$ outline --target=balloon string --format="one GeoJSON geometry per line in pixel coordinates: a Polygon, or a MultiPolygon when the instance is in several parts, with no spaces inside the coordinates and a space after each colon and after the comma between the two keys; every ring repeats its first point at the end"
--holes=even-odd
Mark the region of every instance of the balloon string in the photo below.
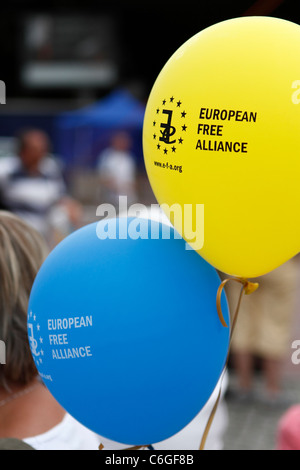
{"type": "Polygon", "coordinates": [[[242,298],[244,294],[248,295],[254,292],[259,287],[258,283],[251,282],[246,279],[242,278],[237,278],[228,278],[222,281],[218,289],[217,294],[216,303],[218,315],[222,325],[225,327],[228,327],[223,315],[221,304],[221,297],[223,290],[225,286],[228,282],[233,281],[240,283],[242,286],[238,300],[237,306],[233,318],[230,334],[229,347],[225,365],[222,373],[219,393],[210,415],[203,434],[199,448],[199,450],[204,450],[205,445],[209,431],[216,413],[218,405],[220,400],[222,383],[225,371],[228,364],[230,347],[232,340],[233,333],[235,328],[241,304],[242,298]]]}
{"type": "MultiPolygon", "coordinates": [[[[233,278],[228,278],[222,281],[218,289],[216,302],[218,315],[221,322],[224,327],[228,327],[223,315],[221,305],[221,296],[224,288],[227,283],[231,281],[234,281],[242,284],[242,288],[235,314],[233,322],[235,322],[237,315],[239,311],[241,300],[243,294],[249,295],[257,289],[259,285],[258,283],[251,282],[244,278],[240,278],[232,277],[233,278]]],[[[234,323],[232,328],[231,335],[232,336],[235,323],[234,323]]]]}

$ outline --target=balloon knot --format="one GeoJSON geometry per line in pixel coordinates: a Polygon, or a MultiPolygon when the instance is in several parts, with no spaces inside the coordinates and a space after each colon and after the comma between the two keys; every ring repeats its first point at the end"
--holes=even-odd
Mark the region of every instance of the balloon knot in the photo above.
{"type": "Polygon", "coordinates": [[[259,283],[253,282],[246,280],[244,280],[245,294],[248,295],[249,295],[257,290],[259,286],[259,283]]]}

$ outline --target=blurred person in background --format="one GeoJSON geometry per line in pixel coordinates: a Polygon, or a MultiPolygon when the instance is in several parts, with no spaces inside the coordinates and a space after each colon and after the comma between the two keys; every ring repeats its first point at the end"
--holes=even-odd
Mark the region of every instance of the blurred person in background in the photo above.
{"type": "Polygon", "coordinates": [[[17,214],[31,225],[43,235],[51,246],[55,244],[54,234],[61,230],[62,238],[71,230],[80,226],[82,213],[81,205],[68,196],[60,166],[55,159],[50,156],[50,144],[48,136],[42,131],[38,129],[28,129],[19,134],[17,145],[17,156],[2,157],[0,161],[0,208],[17,214]]]}
{"type": "MultiPolygon", "coordinates": [[[[257,291],[243,298],[235,330],[233,335],[231,348],[232,364],[237,377],[237,387],[232,392],[232,397],[242,402],[257,400],[268,406],[285,406],[291,404],[293,398],[283,391],[282,375],[284,362],[290,352],[290,343],[294,318],[299,267],[298,258],[293,258],[271,272],[254,280],[260,284],[257,291]],[[255,389],[254,378],[257,358],[260,362],[263,375],[262,389],[255,389]]],[[[237,287],[236,282],[226,286],[226,290],[231,311],[234,311],[240,287],[237,287]]]]}
{"type": "Polygon", "coordinates": [[[103,202],[112,204],[116,207],[119,201],[119,196],[127,196],[127,200],[129,205],[137,201],[136,188],[136,166],[135,161],[130,151],[132,143],[129,135],[125,132],[117,132],[112,138],[110,147],[106,149],[100,154],[97,167],[100,180],[100,187],[103,202]]]}

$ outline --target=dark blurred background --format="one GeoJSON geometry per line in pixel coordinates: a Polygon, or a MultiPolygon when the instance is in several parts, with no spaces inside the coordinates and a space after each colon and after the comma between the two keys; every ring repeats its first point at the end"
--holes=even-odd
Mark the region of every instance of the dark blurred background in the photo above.
{"type": "Polygon", "coordinates": [[[142,99],[146,99],[154,80],[162,67],[170,56],[182,43],[204,28],[223,20],[244,15],[263,15],[274,16],[298,22],[299,14],[296,1],[290,0],[254,0],[225,1],[215,0],[174,2],[159,0],[94,1],[88,0],[75,3],[59,0],[45,1],[11,0],[1,10],[0,26],[1,52],[1,79],[7,83],[7,92],[8,102],[20,98],[62,100],[86,97],[99,98],[116,85],[139,85],[138,90],[142,99]],[[49,75],[48,80],[35,67],[47,63],[52,66],[65,62],[65,74],[70,63],[77,63],[78,67],[84,63],[94,63],[102,66],[102,74],[99,70],[98,81],[87,74],[85,78],[77,79],[76,74],[67,82],[63,80],[63,70],[54,81],[49,75]]]}
{"type": "Polygon", "coordinates": [[[63,162],[66,174],[69,178],[70,191],[77,197],[90,204],[97,203],[97,191],[92,189],[92,174],[99,154],[107,144],[112,133],[124,127],[132,136],[134,153],[141,178],[141,191],[146,195],[141,138],[143,111],[152,86],[158,74],[168,59],[179,46],[199,31],[220,21],[245,15],[262,15],[279,17],[299,23],[300,19],[296,1],[290,0],[249,0],[229,1],[211,0],[201,1],[189,0],[174,2],[159,0],[94,1],[68,2],[62,0],[42,1],[11,0],[2,7],[0,18],[0,48],[1,66],[0,79],[6,83],[6,104],[0,106],[0,157],[14,151],[14,136],[21,127],[39,127],[46,131],[51,139],[53,152],[63,162]],[[83,173],[89,183],[83,182],[83,173]]]}

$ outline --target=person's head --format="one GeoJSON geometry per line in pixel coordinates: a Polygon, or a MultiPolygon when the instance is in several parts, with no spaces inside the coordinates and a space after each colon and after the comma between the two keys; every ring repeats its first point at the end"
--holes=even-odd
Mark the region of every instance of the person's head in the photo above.
{"type": "Polygon", "coordinates": [[[126,132],[125,131],[121,131],[114,134],[111,140],[111,144],[113,148],[119,151],[124,151],[126,152],[130,150],[132,144],[130,135],[126,132]]]}
{"type": "Polygon", "coordinates": [[[18,137],[18,154],[26,170],[30,171],[36,171],[40,162],[45,156],[49,151],[50,146],[49,141],[47,134],[40,130],[36,129],[32,129],[21,132],[18,137]]]}
{"type": "Polygon", "coordinates": [[[6,351],[6,363],[0,366],[0,387],[6,387],[11,383],[26,384],[31,382],[38,374],[31,354],[27,332],[27,310],[29,297],[33,282],[38,271],[48,252],[47,246],[39,233],[18,217],[6,211],[0,211],[0,335],[0,339],[4,342],[6,351]]]}

